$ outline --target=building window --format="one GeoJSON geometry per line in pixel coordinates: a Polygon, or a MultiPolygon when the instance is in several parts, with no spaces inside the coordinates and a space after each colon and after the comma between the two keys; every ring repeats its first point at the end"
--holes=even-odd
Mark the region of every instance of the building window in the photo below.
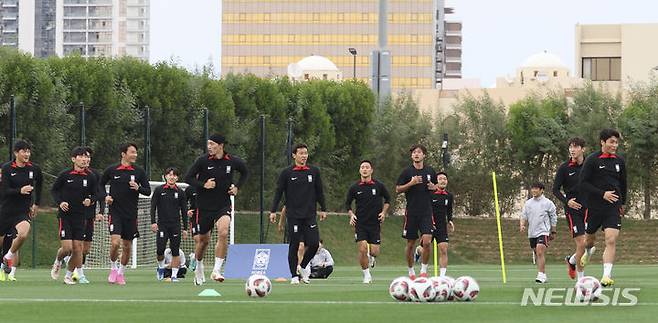
{"type": "Polygon", "coordinates": [[[239,13],[239,21],[246,21],[246,13],[239,13]]]}
{"type": "Polygon", "coordinates": [[[369,19],[369,14],[367,13],[362,13],[362,21],[368,21],[369,19]]]}
{"type": "Polygon", "coordinates": [[[266,34],[264,35],[263,36],[263,42],[267,43],[271,42],[271,35],[267,34],[266,34]]]}
{"type": "Polygon", "coordinates": [[[417,65],[418,63],[418,57],[416,56],[411,56],[411,64],[413,65],[417,65]]]}
{"type": "Polygon", "coordinates": [[[265,13],[263,17],[263,20],[266,22],[270,22],[271,20],[271,14],[269,13],[265,13]]]}
{"type": "Polygon", "coordinates": [[[245,43],[247,42],[246,35],[244,34],[240,34],[239,37],[239,42],[241,43],[245,43]]]}
{"type": "Polygon", "coordinates": [[[323,74],[323,80],[328,80],[328,74],[323,74]]]}
{"type": "Polygon", "coordinates": [[[270,56],[263,56],[263,62],[264,64],[268,64],[268,66],[271,62],[270,56]]]}
{"type": "Polygon", "coordinates": [[[582,58],[582,77],[594,81],[621,81],[621,57],[588,57],[586,58],[582,58]]]}
{"type": "Polygon", "coordinates": [[[318,34],[314,34],[312,37],[314,43],[319,43],[320,41],[320,35],[318,34]]]}
{"type": "Polygon", "coordinates": [[[295,42],[295,35],[293,34],[289,34],[288,37],[288,42],[295,42]]]}
{"type": "Polygon", "coordinates": [[[337,18],[337,20],[342,22],[342,20],[343,22],[345,18],[345,14],[343,13],[338,13],[337,18]]]}
{"type": "Polygon", "coordinates": [[[312,16],[313,22],[319,22],[320,20],[320,14],[318,13],[313,13],[312,16]]]}
{"type": "Polygon", "coordinates": [[[558,71],[554,71],[553,73],[553,77],[558,77],[558,71]]]}

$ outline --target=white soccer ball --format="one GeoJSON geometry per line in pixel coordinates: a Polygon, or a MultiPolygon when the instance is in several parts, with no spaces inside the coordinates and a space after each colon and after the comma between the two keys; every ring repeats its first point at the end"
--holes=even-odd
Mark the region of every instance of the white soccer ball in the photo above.
{"type": "Polygon", "coordinates": [[[447,279],[446,277],[435,277],[437,276],[429,278],[436,295],[434,301],[441,302],[448,301],[452,294],[452,283],[451,279],[447,279]]]}
{"type": "Polygon", "coordinates": [[[475,279],[469,276],[463,276],[456,279],[453,288],[453,293],[456,300],[463,301],[471,301],[476,299],[479,293],[480,289],[478,284],[475,279]]]}
{"type": "Polygon", "coordinates": [[[389,287],[389,293],[392,298],[398,301],[410,301],[409,290],[411,284],[411,280],[406,277],[399,277],[392,281],[389,287]]]}
{"type": "Polygon", "coordinates": [[[449,283],[450,287],[450,293],[448,297],[448,301],[453,301],[454,299],[454,294],[453,290],[455,281],[455,279],[449,276],[444,276],[443,279],[444,279],[449,283]]]}
{"type": "Polygon", "coordinates": [[[272,289],[272,284],[270,280],[266,276],[258,274],[250,276],[245,285],[245,289],[248,296],[253,297],[264,297],[270,294],[272,289]]]}
{"type": "Polygon", "coordinates": [[[432,302],[436,295],[436,293],[429,279],[421,277],[414,280],[411,286],[409,293],[412,301],[419,302],[432,302]]]}
{"type": "Polygon", "coordinates": [[[597,278],[590,276],[585,276],[578,280],[575,286],[575,298],[580,302],[587,302],[596,301],[600,296],[602,292],[603,288],[600,282],[597,278]]]}

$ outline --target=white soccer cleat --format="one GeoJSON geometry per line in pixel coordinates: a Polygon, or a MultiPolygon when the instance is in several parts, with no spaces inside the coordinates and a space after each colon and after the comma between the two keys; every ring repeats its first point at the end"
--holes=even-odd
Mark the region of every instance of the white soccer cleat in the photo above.
{"type": "Polygon", "coordinates": [[[301,269],[301,281],[306,284],[310,284],[310,275],[311,271],[309,266],[307,264],[307,267],[301,269]]]}
{"type": "Polygon", "coordinates": [[[59,277],[60,270],[61,268],[61,264],[57,263],[55,264],[53,264],[51,271],[51,277],[53,280],[57,280],[59,277]]]}
{"type": "Polygon", "coordinates": [[[585,252],[581,258],[580,261],[582,267],[585,267],[589,262],[591,257],[594,253],[596,251],[596,247],[593,246],[593,247],[589,249],[589,252],[587,248],[586,248],[585,252]]]}
{"type": "Polygon", "coordinates": [[[290,284],[293,285],[298,285],[300,284],[299,277],[296,276],[292,278],[290,284]]]}
{"type": "Polygon", "coordinates": [[[364,276],[363,283],[364,284],[370,284],[372,281],[372,276],[368,275],[366,276],[364,276]]]}
{"type": "Polygon", "coordinates": [[[64,279],[64,284],[69,285],[74,285],[77,283],[71,278],[73,277],[67,276],[64,279]]]}
{"type": "Polygon", "coordinates": [[[544,274],[538,273],[537,278],[536,276],[535,282],[539,284],[543,284],[547,282],[548,281],[547,278],[546,274],[544,274]]]}
{"type": "Polygon", "coordinates": [[[223,275],[218,272],[213,271],[211,274],[211,279],[218,282],[223,282],[225,278],[224,277],[223,275]]]}

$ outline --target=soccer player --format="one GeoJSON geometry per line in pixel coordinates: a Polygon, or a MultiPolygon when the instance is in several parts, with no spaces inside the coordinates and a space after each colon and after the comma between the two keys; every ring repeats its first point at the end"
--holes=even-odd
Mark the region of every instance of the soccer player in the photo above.
{"type": "Polygon", "coordinates": [[[445,276],[447,270],[448,260],[448,243],[449,245],[448,231],[454,232],[455,228],[452,220],[453,216],[454,195],[446,190],[448,183],[448,178],[446,172],[439,172],[437,175],[437,188],[432,198],[433,216],[434,230],[432,235],[434,240],[437,242],[439,253],[439,267],[440,277],[445,276]]]}
{"type": "Polygon", "coordinates": [[[284,168],[278,178],[277,186],[269,216],[271,223],[276,223],[276,212],[281,198],[285,195],[285,202],[287,225],[289,241],[288,261],[292,278],[291,284],[296,285],[300,283],[300,274],[302,282],[310,284],[310,268],[309,264],[319,248],[320,235],[316,217],[318,203],[321,210],[319,214],[321,222],[326,218],[326,208],[320,172],[317,167],[307,165],[308,155],[308,147],[304,144],[297,144],[292,151],[292,157],[294,161],[294,165],[284,168]],[[306,249],[302,260],[300,273],[297,271],[299,243],[303,239],[305,243],[306,249]]]}
{"type": "Polygon", "coordinates": [[[592,253],[597,231],[600,227],[604,231],[605,241],[605,248],[603,254],[603,276],[600,282],[605,288],[614,284],[611,274],[616,252],[616,243],[621,227],[621,218],[624,213],[623,206],[626,202],[627,192],[627,179],[625,161],[621,156],[616,155],[620,137],[619,132],[613,129],[605,129],[600,132],[600,140],[601,150],[590,154],[586,159],[582,168],[580,179],[580,190],[585,194],[588,208],[585,218],[585,244],[586,250],[581,260],[583,267],[588,263],[592,253]]]}
{"type": "Polygon", "coordinates": [[[217,231],[217,242],[215,246],[215,261],[211,279],[220,282],[224,282],[224,277],[220,272],[226,256],[228,241],[228,233],[232,209],[230,197],[238,194],[239,189],[245,182],[248,176],[248,172],[244,161],[236,156],[228,154],[225,150],[226,140],[223,135],[215,134],[209,137],[207,144],[208,154],[201,155],[190,168],[185,178],[187,183],[195,187],[197,194],[196,201],[197,211],[192,220],[192,231],[194,236],[199,235],[195,239],[195,246],[196,266],[194,283],[199,286],[205,281],[202,261],[210,240],[210,236],[213,226],[217,231]],[[233,180],[235,172],[240,172],[240,177],[236,184],[233,180]]]}
{"type": "Polygon", "coordinates": [[[359,172],[361,178],[349,188],[346,199],[345,206],[350,217],[350,225],[355,226],[355,240],[357,244],[359,253],[359,260],[364,277],[363,282],[365,285],[371,283],[372,279],[370,272],[370,266],[374,267],[376,257],[380,254],[381,232],[381,224],[384,220],[390,205],[390,196],[384,184],[372,178],[373,170],[371,161],[367,160],[363,160],[360,164],[359,172]],[[353,212],[352,203],[356,199],[356,213],[353,212]]]}
{"type": "Polygon", "coordinates": [[[405,218],[403,226],[402,238],[407,239],[406,252],[406,258],[408,266],[408,272],[410,279],[414,280],[416,276],[414,268],[414,254],[416,242],[419,238],[418,232],[420,231],[421,246],[423,247],[420,277],[427,277],[427,273],[430,251],[429,249],[432,237],[433,226],[432,221],[432,192],[436,190],[436,174],[433,168],[424,164],[424,159],[427,153],[426,149],[423,145],[415,144],[410,149],[412,164],[403,170],[398,179],[396,187],[397,194],[405,193],[406,203],[405,214],[405,218]]]}
{"type": "Polygon", "coordinates": [[[87,210],[97,198],[98,190],[97,177],[88,171],[89,157],[87,150],[82,146],[72,149],[71,156],[73,167],[66,169],[59,174],[53,185],[51,190],[54,201],[58,206],[59,234],[61,241],[62,253],[71,255],[64,281],[68,285],[76,284],[72,277],[74,269],[81,267],[82,263],[83,240],[86,229],[87,215],[87,210]]]}
{"type": "Polygon", "coordinates": [[[104,171],[100,183],[101,187],[105,187],[109,183],[109,192],[105,198],[105,202],[109,205],[109,228],[111,239],[109,254],[110,254],[111,268],[108,278],[109,284],[125,285],[125,269],[128,263],[132,247],[132,240],[139,237],[137,218],[139,194],[149,196],[151,192],[149,181],[143,169],[135,165],[138,153],[136,143],[127,143],[120,146],[121,159],[119,163],[111,165],[104,171]],[[120,264],[116,264],[119,254],[120,247],[122,250],[120,264]]]}
{"type": "Polygon", "coordinates": [[[10,249],[2,256],[2,266],[6,274],[11,273],[14,261],[14,256],[22,246],[30,230],[32,218],[36,217],[41,198],[43,177],[40,167],[30,161],[32,146],[28,141],[18,140],[13,147],[14,160],[6,163],[2,166],[2,179],[0,183],[0,195],[2,208],[0,212],[0,239],[16,230],[10,249]]]}
{"type": "Polygon", "coordinates": [[[579,178],[584,160],[585,142],[583,138],[571,138],[568,145],[570,159],[559,167],[556,174],[552,191],[554,195],[564,204],[565,212],[572,237],[576,245],[576,251],[574,254],[564,257],[568,267],[568,274],[571,279],[579,279],[585,276],[583,267],[577,259],[581,258],[585,251],[585,209],[583,197],[578,187],[579,178]]]}
{"type": "Polygon", "coordinates": [[[528,199],[525,203],[520,219],[520,232],[525,232],[527,223],[527,228],[530,245],[536,255],[536,261],[538,272],[535,282],[540,284],[547,283],[547,276],[545,272],[545,253],[550,241],[554,239],[556,232],[557,219],[556,208],[553,202],[544,196],[544,184],[536,182],[532,184],[531,189],[532,198],[528,199]]]}
{"type": "Polygon", "coordinates": [[[166,245],[168,240],[172,255],[171,268],[172,270],[170,282],[178,282],[177,276],[180,263],[181,223],[182,220],[183,225],[182,237],[186,240],[188,227],[187,204],[185,192],[176,185],[179,173],[175,167],[170,167],[165,170],[165,175],[166,183],[155,188],[152,196],[150,213],[151,217],[151,227],[153,232],[157,234],[156,241],[156,254],[158,265],[156,271],[158,280],[163,280],[165,277],[165,271],[164,254],[166,245]]]}

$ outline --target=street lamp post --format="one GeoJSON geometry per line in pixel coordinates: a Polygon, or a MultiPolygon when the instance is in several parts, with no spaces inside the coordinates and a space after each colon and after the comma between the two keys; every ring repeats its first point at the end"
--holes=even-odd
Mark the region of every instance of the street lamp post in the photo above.
{"type": "Polygon", "coordinates": [[[350,53],[351,55],[352,53],[353,59],[353,79],[356,79],[356,62],[357,50],[354,48],[350,48],[348,49],[350,53]]]}

